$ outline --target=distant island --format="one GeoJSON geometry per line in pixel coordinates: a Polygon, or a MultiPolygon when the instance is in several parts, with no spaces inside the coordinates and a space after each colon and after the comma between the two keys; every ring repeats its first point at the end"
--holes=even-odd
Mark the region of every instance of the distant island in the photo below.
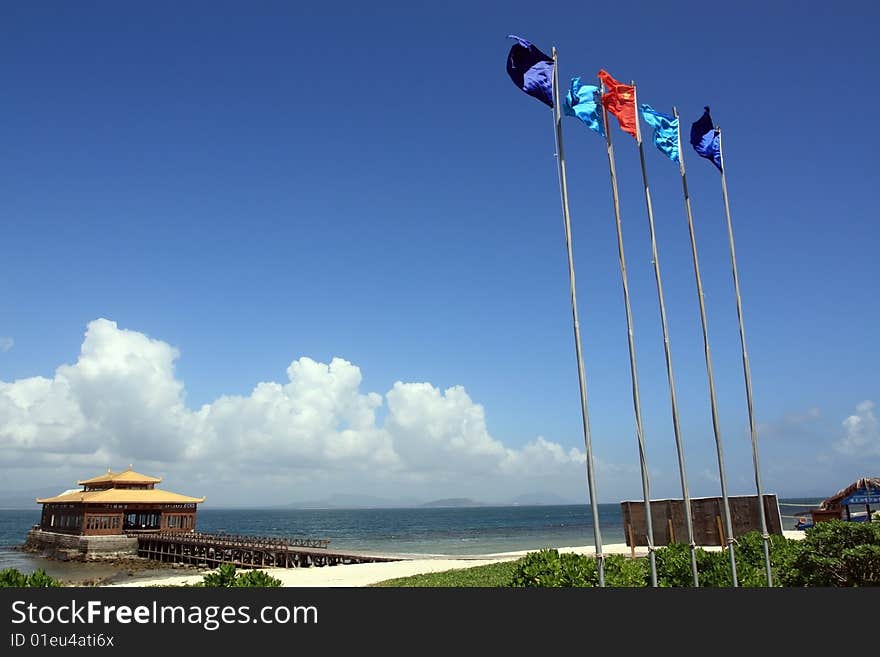
{"type": "Polygon", "coordinates": [[[427,501],[405,497],[393,499],[369,495],[347,494],[335,494],[321,499],[303,500],[275,506],[282,508],[303,509],[332,509],[395,508],[458,508],[500,506],[523,506],[568,505],[583,503],[581,501],[563,497],[549,492],[537,491],[523,494],[511,499],[483,501],[465,497],[455,498],[443,498],[427,501]]]}
{"type": "Polygon", "coordinates": [[[421,504],[420,507],[431,508],[449,508],[472,507],[485,506],[487,505],[469,498],[447,498],[445,499],[435,500],[421,504]]]}

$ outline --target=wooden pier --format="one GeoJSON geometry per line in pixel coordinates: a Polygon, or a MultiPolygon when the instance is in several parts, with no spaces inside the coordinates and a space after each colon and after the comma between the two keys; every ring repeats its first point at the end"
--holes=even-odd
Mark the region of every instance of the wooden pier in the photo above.
{"type": "Polygon", "coordinates": [[[321,539],[292,539],[276,537],[241,536],[224,534],[186,533],[159,533],[137,533],[139,556],[163,562],[184,563],[214,567],[224,564],[232,564],[240,568],[286,568],[315,567],[362,563],[398,561],[398,558],[328,550],[329,540],[321,539]]]}

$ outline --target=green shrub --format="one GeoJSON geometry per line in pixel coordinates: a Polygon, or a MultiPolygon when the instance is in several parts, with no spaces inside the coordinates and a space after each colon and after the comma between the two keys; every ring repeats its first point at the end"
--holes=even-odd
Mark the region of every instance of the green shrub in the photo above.
{"type": "MultiPolygon", "coordinates": [[[[690,547],[685,544],[676,543],[656,549],[655,556],[657,565],[658,583],[659,587],[690,587],[694,584],[690,557],[690,547]]],[[[729,556],[726,551],[707,551],[697,547],[695,551],[699,583],[700,587],[723,587],[732,586],[732,579],[730,571],[729,556]]]]}
{"type": "Polygon", "coordinates": [[[30,573],[27,578],[27,587],[38,588],[54,588],[62,586],[60,582],[46,574],[44,570],[39,569],[30,573]]]}
{"type": "MultiPolygon", "coordinates": [[[[598,587],[599,578],[596,558],[574,553],[564,553],[560,555],[556,549],[546,549],[527,554],[517,565],[510,585],[516,587],[598,587]]],[[[605,584],[609,587],[642,587],[648,583],[648,565],[646,559],[631,559],[623,555],[612,554],[605,557],[605,584]]]]}
{"type": "Polygon", "coordinates": [[[446,571],[427,573],[382,581],[371,586],[378,587],[429,587],[433,588],[446,587],[458,588],[467,587],[493,588],[510,586],[514,573],[519,561],[503,561],[485,565],[472,567],[451,569],[446,571]]]}
{"type": "Polygon", "coordinates": [[[47,575],[43,569],[38,569],[26,575],[14,568],[6,568],[0,572],[0,588],[9,587],[23,588],[27,587],[32,588],[53,588],[62,586],[61,582],[47,575]]]}
{"type": "MultiPolygon", "coordinates": [[[[617,554],[613,554],[605,556],[605,587],[643,587],[649,585],[650,581],[649,577],[650,567],[647,558],[632,558],[617,554]]],[[[595,569],[595,559],[590,559],[594,564],[595,569]]]]}
{"type": "Polygon", "coordinates": [[[237,576],[233,585],[235,587],[280,587],[281,580],[273,577],[264,571],[258,570],[250,570],[244,573],[241,573],[237,576]]]}
{"type": "Polygon", "coordinates": [[[725,551],[709,551],[698,549],[696,553],[698,567],[699,581],[701,587],[732,587],[732,579],[730,568],[729,554],[725,551]]]}
{"type": "Polygon", "coordinates": [[[880,586],[880,523],[858,523],[835,520],[820,523],[806,531],[804,540],[796,542],[792,554],[780,570],[780,584],[784,586],[829,587],[834,586],[880,586]]]}
{"type": "Polygon", "coordinates": [[[844,551],[841,556],[847,577],[847,586],[880,586],[880,545],[862,545],[844,551]]]}
{"type": "MultiPolygon", "coordinates": [[[[745,587],[766,587],[766,576],[762,535],[758,532],[750,532],[737,540],[734,547],[737,569],[737,577],[739,585],[745,587]]],[[[690,587],[693,581],[690,560],[689,547],[684,544],[673,544],[656,550],[659,585],[663,587],[690,587]]],[[[730,558],[727,551],[707,551],[698,547],[695,551],[700,587],[725,587],[732,586],[732,579],[730,571],[730,558]]],[[[775,572],[778,567],[787,563],[792,554],[791,541],[782,536],[772,535],[770,542],[771,563],[775,572]]],[[[778,584],[777,579],[774,575],[774,584],[778,584]]]]}
{"type": "MultiPolygon", "coordinates": [[[[831,521],[820,523],[808,530],[803,540],[791,540],[779,535],[771,535],[768,542],[774,586],[790,587],[880,586],[880,523],[863,523],[831,521]]],[[[556,549],[528,553],[516,566],[511,586],[534,587],[589,587],[598,585],[598,570],[595,558],[569,553],[560,555],[556,549]]],[[[743,587],[762,587],[767,586],[763,539],[759,532],[751,532],[739,538],[734,545],[738,584],[743,587]]],[[[690,587],[692,582],[689,546],[682,544],[672,544],[655,551],[659,585],[663,587],[690,587]]],[[[629,558],[623,555],[606,555],[605,560],[605,584],[609,587],[640,587],[649,585],[649,561],[645,558],[629,558]]],[[[728,551],[707,551],[697,547],[695,551],[700,587],[729,587],[733,585],[728,551]]]]}
{"type": "Polygon", "coordinates": [[[598,585],[598,570],[595,560],[586,556],[573,553],[564,553],[560,555],[556,549],[546,549],[529,553],[520,561],[516,565],[510,586],[517,587],[589,587],[598,585]]]}
{"type": "Polygon", "coordinates": [[[236,579],[236,567],[232,564],[221,564],[216,572],[206,574],[203,579],[203,585],[207,587],[233,587],[236,579]]]}
{"type": "Polygon", "coordinates": [[[206,574],[203,578],[201,585],[207,587],[278,587],[282,584],[280,580],[269,575],[264,571],[254,570],[237,573],[234,564],[222,564],[215,572],[206,574]]]}
{"type": "Polygon", "coordinates": [[[512,587],[551,587],[560,586],[562,569],[558,549],[544,549],[537,552],[529,552],[518,565],[511,582],[512,587]]]}
{"type": "Polygon", "coordinates": [[[595,559],[584,555],[568,552],[560,555],[560,560],[561,570],[559,583],[556,585],[562,587],[589,587],[598,586],[599,577],[597,563],[595,559]]]}
{"type": "Polygon", "coordinates": [[[690,549],[688,545],[679,543],[674,543],[657,550],[655,554],[658,576],[658,584],[662,587],[687,587],[692,586],[693,580],[690,558],[690,549]]]}
{"type": "Polygon", "coordinates": [[[27,586],[27,577],[15,568],[7,568],[0,571],[0,587],[14,587],[19,588],[27,586]]]}
{"type": "MultiPolygon", "coordinates": [[[[754,530],[737,539],[735,550],[738,577],[740,585],[746,587],[766,587],[766,567],[762,534],[754,530]]],[[[791,540],[780,535],[772,534],[769,538],[769,549],[773,582],[775,586],[782,586],[781,578],[784,578],[784,573],[790,569],[792,561],[797,553],[797,545],[800,541],[791,540]]]]}

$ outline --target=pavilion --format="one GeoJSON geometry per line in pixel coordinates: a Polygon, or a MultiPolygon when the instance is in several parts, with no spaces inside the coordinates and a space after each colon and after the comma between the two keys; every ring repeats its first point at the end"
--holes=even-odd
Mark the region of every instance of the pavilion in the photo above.
{"type": "Polygon", "coordinates": [[[860,520],[871,522],[871,505],[880,505],[880,477],[862,477],[822,502],[818,509],[811,510],[812,519],[814,523],[823,521],[840,519],[849,521],[860,520]],[[850,509],[851,504],[857,507],[864,505],[865,513],[853,514],[850,509]]]}
{"type": "Polygon", "coordinates": [[[109,470],[104,474],[77,482],[83,489],[72,489],[53,497],[35,499],[43,506],[40,527],[41,531],[83,536],[100,536],[127,535],[149,532],[193,532],[196,524],[197,504],[204,502],[205,498],[192,497],[155,488],[161,479],[136,472],[130,467],[120,473],[109,470]]]}

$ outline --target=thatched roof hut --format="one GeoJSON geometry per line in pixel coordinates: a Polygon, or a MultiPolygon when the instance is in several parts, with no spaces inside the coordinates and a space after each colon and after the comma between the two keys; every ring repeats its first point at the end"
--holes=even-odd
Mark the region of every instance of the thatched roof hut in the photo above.
{"type": "Polygon", "coordinates": [[[819,509],[839,509],[850,504],[876,504],[880,503],[880,477],[863,477],[822,502],[819,509]]]}

